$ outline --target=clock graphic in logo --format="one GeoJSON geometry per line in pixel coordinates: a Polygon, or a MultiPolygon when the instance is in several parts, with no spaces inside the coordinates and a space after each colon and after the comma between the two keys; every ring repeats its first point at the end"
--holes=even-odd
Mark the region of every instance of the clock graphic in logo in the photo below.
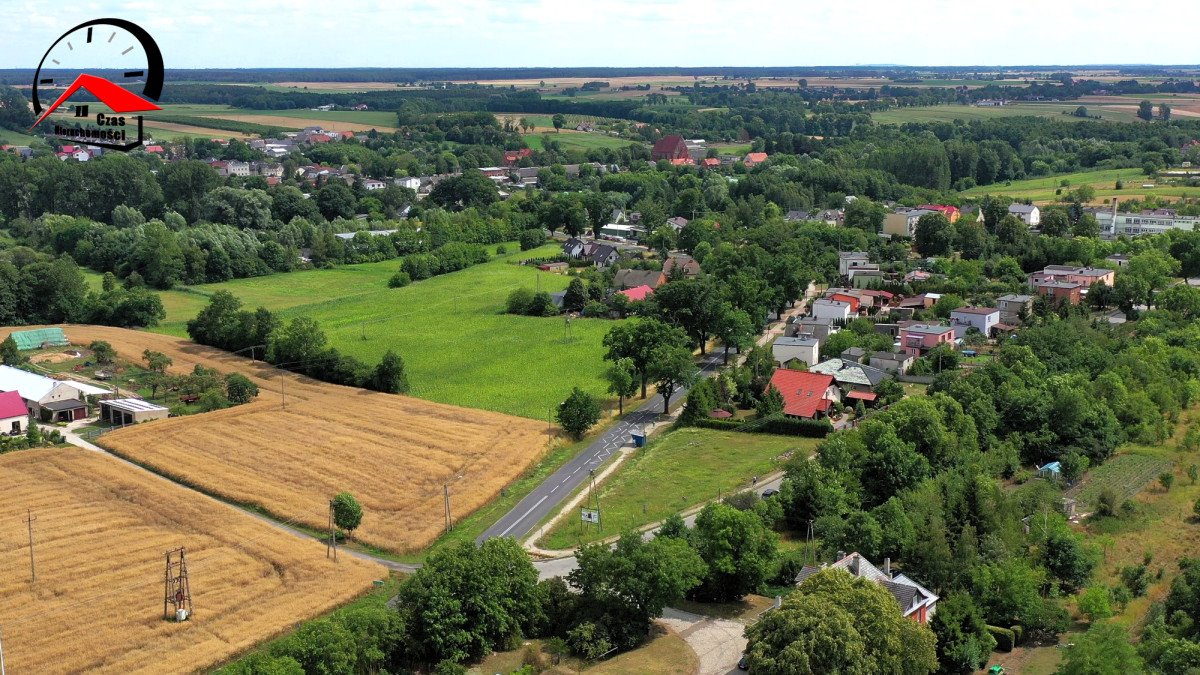
{"type": "Polygon", "coordinates": [[[40,61],[33,80],[31,102],[37,119],[31,129],[41,123],[73,94],[82,88],[113,112],[112,116],[102,113],[89,117],[87,104],[75,105],[76,121],[95,124],[98,128],[62,128],[55,124],[54,135],[118,150],[128,150],[140,145],[142,140],[142,119],[140,115],[127,119],[126,114],[161,109],[154,103],[161,95],[164,73],[161,52],[152,37],[139,26],[123,19],[105,18],[85,22],[70,29],[53,42],[40,61]],[[88,73],[101,63],[107,70],[116,70],[115,76],[103,77],[88,73]],[[43,94],[63,90],[48,106],[43,106],[43,94]],[[136,138],[131,138],[128,127],[136,121],[136,138]]]}

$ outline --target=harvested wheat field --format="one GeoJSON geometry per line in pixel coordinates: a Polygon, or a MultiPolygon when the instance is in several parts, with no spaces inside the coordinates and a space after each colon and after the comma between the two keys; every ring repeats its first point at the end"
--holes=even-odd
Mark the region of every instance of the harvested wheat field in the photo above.
{"type": "MultiPolygon", "coordinates": [[[[199,364],[226,372],[241,372],[257,383],[262,391],[253,403],[215,412],[152,422],[108,433],[100,438],[101,446],[187,484],[236,502],[257,506],[279,518],[318,528],[327,527],[328,500],[339,491],[351,491],[363,505],[364,517],[355,539],[392,551],[411,552],[429,545],[444,529],[443,483],[450,481],[453,517],[461,518],[488,502],[543,454],[547,444],[545,425],[534,420],[323,383],[175,337],[110,327],[65,326],[66,335],[76,345],[99,339],[109,341],[121,356],[137,362],[145,348],[162,352],[174,358],[173,372],[186,372],[199,364]],[[281,383],[286,397],[286,409],[281,409],[281,383]]],[[[0,328],[0,340],[10,331],[0,328]]]]}
{"type": "Polygon", "coordinates": [[[5,487],[0,494],[0,621],[7,669],[14,673],[56,673],[77,672],[150,673],[203,671],[354,597],[387,573],[384,567],[344,555],[335,563],[326,559],[324,546],[282,531],[236,509],[101,454],[75,448],[16,451],[0,457],[0,476],[5,487]],[[189,622],[163,621],[164,551],[186,546],[194,616],[189,622]],[[25,509],[33,513],[37,581],[31,583],[25,509]]]}

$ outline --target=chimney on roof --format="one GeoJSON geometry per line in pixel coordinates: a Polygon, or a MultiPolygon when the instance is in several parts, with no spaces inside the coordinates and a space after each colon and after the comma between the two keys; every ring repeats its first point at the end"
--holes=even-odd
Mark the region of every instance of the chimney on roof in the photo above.
{"type": "Polygon", "coordinates": [[[884,573],[889,579],[892,578],[890,563],[890,557],[885,557],[883,571],[884,573]]]}
{"type": "Polygon", "coordinates": [[[841,560],[846,557],[846,552],[842,550],[838,550],[836,555],[836,559],[835,562],[841,560]]]}

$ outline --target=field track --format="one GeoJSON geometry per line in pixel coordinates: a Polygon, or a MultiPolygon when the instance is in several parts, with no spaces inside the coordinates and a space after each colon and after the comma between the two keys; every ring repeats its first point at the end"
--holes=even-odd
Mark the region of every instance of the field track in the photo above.
{"type": "Polygon", "coordinates": [[[204,671],[358,595],[387,573],[381,566],[344,555],[334,564],[319,543],[303,540],[223,504],[92,451],[70,448],[16,451],[0,457],[0,471],[5,487],[0,497],[0,613],[6,665],[10,673],[183,673],[204,671]],[[164,551],[186,546],[195,616],[182,624],[163,620],[164,551]],[[31,584],[25,510],[33,513],[37,580],[31,584]]]}
{"type": "MultiPolygon", "coordinates": [[[[444,529],[443,485],[450,483],[453,517],[463,517],[486,503],[541,456],[547,447],[546,426],[534,420],[323,383],[172,336],[101,326],[65,326],[68,338],[81,345],[98,339],[109,341],[122,357],[138,362],[145,348],[162,352],[174,358],[173,372],[190,372],[196,364],[246,375],[262,389],[257,401],[221,411],[159,421],[110,432],[99,439],[101,446],[187,484],[239,503],[259,507],[279,518],[315,528],[326,528],[328,500],[339,491],[351,491],[363,505],[365,514],[355,539],[392,551],[417,551],[432,542],[444,529]]],[[[10,329],[0,329],[1,339],[10,329]]]]}

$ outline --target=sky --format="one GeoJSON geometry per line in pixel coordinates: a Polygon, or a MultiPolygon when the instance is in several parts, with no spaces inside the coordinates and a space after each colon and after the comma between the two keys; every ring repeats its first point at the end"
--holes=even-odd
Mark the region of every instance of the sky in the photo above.
{"type": "Polygon", "coordinates": [[[1125,0],[829,0],[819,3],[802,0],[259,0],[135,0],[131,1],[81,0],[68,3],[22,0],[0,0],[0,68],[32,68],[58,36],[78,23],[101,17],[125,18],[145,27],[159,44],[167,68],[336,67],[727,66],[804,66],[899,64],[916,66],[1127,63],[1200,64],[1200,43],[1194,38],[1200,3],[1178,0],[1155,4],[1150,17],[1147,4],[1125,0]]]}

